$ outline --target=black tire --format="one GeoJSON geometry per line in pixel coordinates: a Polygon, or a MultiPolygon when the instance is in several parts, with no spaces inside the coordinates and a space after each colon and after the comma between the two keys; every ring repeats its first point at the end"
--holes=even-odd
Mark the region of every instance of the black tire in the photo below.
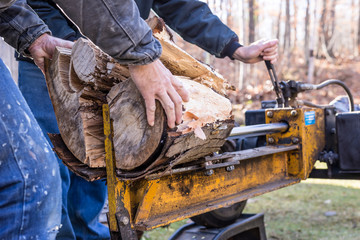
{"type": "Polygon", "coordinates": [[[233,223],[239,218],[242,213],[244,209],[246,204],[246,200],[232,205],[231,206],[218,209],[202,214],[197,216],[191,217],[191,220],[195,222],[196,224],[208,227],[209,228],[218,228],[227,226],[233,223]]]}

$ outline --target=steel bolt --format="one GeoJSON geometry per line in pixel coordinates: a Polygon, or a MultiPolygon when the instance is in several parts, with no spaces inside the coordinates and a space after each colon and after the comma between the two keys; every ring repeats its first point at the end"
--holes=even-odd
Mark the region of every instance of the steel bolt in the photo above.
{"type": "Polygon", "coordinates": [[[230,172],[234,170],[235,169],[234,165],[230,165],[232,166],[228,166],[226,167],[226,171],[230,172]]]}
{"type": "Polygon", "coordinates": [[[275,143],[275,142],[274,138],[270,137],[268,139],[268,143],[271,144],[275,143]]]}
{"type": "Polygon", "coordinates": [[[272,118],[273,116],[273,112],[272,111],[268,111],[267,113],[267,117],[272,118]]]}
{"type": "Polygon", "coordinates": [[[205,175],[208,176],[209,176],[213,175],[214,171],[213,169],[209,169],[205,171],[205,175]]]}
{"type": "Polygon", "coordinates": [[[123,225],[125,225],[129,224],[129,218],[125,216],[123,216],[123,218],[122,216],[120,220],[123,225]]]}
{"type": "Polygon", "coordinates": [[[296,114],[298,114],[296,110],[292,110],[290,113],[290,115],[294,117],[298,115],[296,114]]]}
{"type": "Polygon", "coordinates": [[[296,144],[300,142],[300,139],[298,138],[293,138],[292,141],[295,145],[296,144]]]}

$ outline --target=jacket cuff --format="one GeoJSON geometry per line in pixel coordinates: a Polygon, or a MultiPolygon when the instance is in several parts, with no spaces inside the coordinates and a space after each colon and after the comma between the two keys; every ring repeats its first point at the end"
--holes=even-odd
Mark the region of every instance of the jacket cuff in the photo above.
{"type": "Polygon", "coordinates": [[[30,53],[28,50],[32,43],[42,35],[46,33],[50,35],[52,34],[49,28],[45,25],[43,25],[37,32],[33,33],[32,32],[30,36],[28,33],[23,33],[27,36],[21,36],[19,39],[20,45],[19,43],[19,48],[18,50],[20,54],[27,57],[31,57],[30,53]]]}
{"type": "Polygon", "coordinates": [[[233,60],[235,59],[232,57],[234,53],[238,48],[243,46],[238,42],[238,38],[234,38],[227,44],[221,53],[221,57],[223,58],[227,56],[228,57],[233,60]]]}

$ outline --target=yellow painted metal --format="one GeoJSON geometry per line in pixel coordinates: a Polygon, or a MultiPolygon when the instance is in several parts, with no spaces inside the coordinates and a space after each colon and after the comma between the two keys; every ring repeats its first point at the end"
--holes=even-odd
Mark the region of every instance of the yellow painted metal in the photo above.
{"type": "Polygon", "coordinates": [[[279,145],[285,145],[300,144],[300,151],[294,152],[290,155],[290,159],[288,163],[288,175],[299,177],[303,180],[307,178],[312,170],[319,153],[324,149],[325,143],[325,131],[324,110],[316,108],[303,108],[293,109],[289,108],[287,109],[270,109],[266,111],[266,123],[287,122],[289,126],[288,132],[271,134],[267,135],[268,144],[279,145]],[[309,114],[315,117],[314,121],[306,121],[305,114],[309,114]]]}
{"type": "Polygon", "coordinates": [[[118,228],[115,214],[116,210],[115,189],[117,180],[115,174],[115,166],[112,141],[112,130],[109,110],[109,106],[105,103],[103,106],[103,120],[104,124],[105,146],[105,157],[106,165],[107,179],[109,206],[109,215],[108,219],[109,223],[109,227],[111,231],[117,232],[118,228]]]}
{"type": "Polygon", "coordinates": [[[208,177],[203,170],[164,176],[158,179],[152,180],[143,179],[131,181],[120,181],[115,175],[114,157],[111,142],[111,123],[108,115],[108,107],[104,107],[104,121],[106,140],[105,140],[108,181],[110,225],[111,231],[118,231],[115,215],[122,206],[129,212],[132,228],[138,230],[148,230],[219,208],[224,207],[267,192],[296,183],[307,177],[311,170],[317,155],[324,145],[324,127],[322,110],[314,109],[296,109],[296,113],[291,109],[273,110],[273,117],[265,119],[268,123],[286,121],[290,126],[288,132],[268,135],[267,138],[272,137],[276,145],[285,145],[300,144],[298,149],[253,158],[240,161],[233,171],[228,171],[224,168],[214,169],[214,173],[208,177]],[[311,125],[305,125],[304,114],[308,111],[315,111],[316,123],[311,125]]]}
{"type": "Polygon", "coordinates": [[[148,230],[219,208],[224,207],[267,192],[299,182],[299,178],[287,177],[287,166],[289,151],[264,157],[260,157],[242,161],[233,171],[228,172],[223,168],[214,170],[214,174],[210,176],[206,176],[203,171],[185,173],[166,176],[156,180],[149,181],[144,179],[132,182],[130,192],[134,193],[131,203],[132,209],[137,215],[133,223],[134,228],[141,230],[148,230]]]}
{"type": "Polygon", "coordinates": [[[107,181],[109,209],[109,225],[110,231],[119,232],[116,217],[116,213],[119,212],[119,208],[123,207],[128,210],[130,217],[130,221],[132,218],[131,211],[129,211],[131,208],[130,202],[131,200],[131,194],[128,187],[129,183],[128,181],[121,181],[117,179],[115,166],[113,146],[112,139],[112,125],[110,117],[109,107],[106,103],[103,106],[103,120],[104,124],[105,146],[105,155],[106,165],[107,181]]]}
{"type": "Polygon", "coordinates": [[[136,212],[135,222],[141,222],[145,221],[149,218],[153,202],[158,192],[159,183],[160,179],[156,180],[153,180],[147,181],[145,190],[143,196],[139,205],[138,209],[142,209],[141,210],[136,212]]]}

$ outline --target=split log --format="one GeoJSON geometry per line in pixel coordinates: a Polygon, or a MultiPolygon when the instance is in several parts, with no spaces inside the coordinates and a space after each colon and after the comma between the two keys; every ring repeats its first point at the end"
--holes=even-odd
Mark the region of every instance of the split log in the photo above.
{"type": "Polygon", "coordinates": [[[163,45],[163,53],[161,59],[171,72],[182,76],[176,76],[190,93],[190,101],[183,103],[184,114],[182,123],[172,130],[168,128],[165,114],[159,102],[156,102],[155,125],[150,127],[147,122],[144,100],[132,80],[127,67],[121,65],[87,40],[81,39],[76,42],[71,52],[62,48],[58,48],[46,72],[46,78],[49,92],[54,108],[62,138],[67,147],[77,159],[91,167],[105,167],[105,153],[102,114],[102,104],[109,104],[114,133],[113,137],[116,165],[120,172],[127,173],[143,173],[162,166],[172,166],[196,160],[218,150],[223,145],[233,126],[230,101],[224,96],[227,84],[223,78],[212,69],[196,60],[180,49],[168,39],[155,34],[160,33],[165,36],[165,29],[161,31],[157,23],[157,29],[154,33],[163,45]]]}
{"type": "Polygon", "coordinates": [[[195,59],[190,55],[186,52],[180,48],[174,43],[172,34],[167,28],[163,20],[156,17],[154,17],[147,20],[148,25],[150,26],[153,32],[154,37],[159,40],[162,46],[163,50],[162,54],[160,58],[162,62],[174,75],[185,76],[190,78],[200,83],[209,87],[218,93],[225,95],[227,89],[233,90],[233,87],[229,85],[227,81],[218,73],[214,69],[207,65],[202,63],[195,59]]]}

